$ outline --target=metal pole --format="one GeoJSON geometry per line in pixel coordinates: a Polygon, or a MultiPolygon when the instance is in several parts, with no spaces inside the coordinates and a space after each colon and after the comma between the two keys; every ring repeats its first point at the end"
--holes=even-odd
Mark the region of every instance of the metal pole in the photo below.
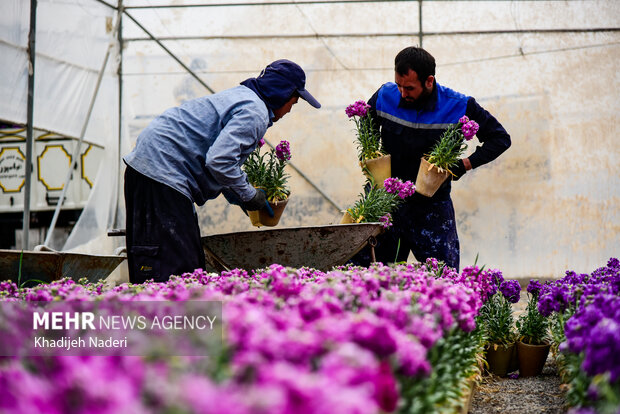
{"type": "Polygon", "coordinates": [[[26,158],[24,200],[24,207],[22,229],[22,250],[28,250],[30,223],[30,200],[32,167],[33,135],[34,92],[35,58],[36,20],[37,0],[31,0],[30,5],[30,26],[28,42],[28,89],[27,112],[27,129],[26,158]]]}
{"type": "Polygon", "coordinates": [[[418,4],[419,14],[419,47],[423,49],[423,29],[422,24],[423,26],[422,11],[422,1],[424,0],[419,0],[418,4]]]}
{"type": "Polygon", "coordinates": [[[124,11],[123,0],[119,0],[118,5],[118,30],[117,37],[119,48],[119,63],[117,73],[119,85],[118,86],[118,136],[116,160],[117,164],[116,199],[114,205],[114,211],[112,223],[112,228],[118,228],[118,212],[121,187],[121,168],[122,164],[121,157],[122,133],[123,117],[122,113],[123,93],[123,79],[122,75],[123,71],[123,48],[122,23],[123,9],[124,11]]]}
{"type": "MultiPolygon", "coordinates": [[[[284,34],[286,33],[260,35],[256,34],[242,35],[215,35],[193,36],[160,36],[157,40],[164,41],[219,40],[273,40],[292,39],[296,40],[309,39],[333,39],[352,38],[411,37],[417,36],[420,42],[421,37],[454,36],[490,35],[509,34],[551,34],[574,33],[616,33],[620,31],[620,27],[598,27],[596,28],[574,28],[552,29],[521,29],[513,30],[509,29],[489,30],[446,31],[420,32],[420,30],[413,32],[392,32],[370,33],[330,33],[284,34]]],[[[124,38],[124,42],[145,42],[152,41],[152,39],[145,37],[124,38]]],[[[244,70],[238,70],[235,72],[241,72],[244,70]]],[[[217,73],[227,73],[221,71],[217,73]]]]}
{"type": "MultiPolygon", "coordinates": [[[[98,77],[83,126],[80,134],[78,143],[73,153],[72,162],[68,170],[61,194],[58,202],[48,231],[43,245],[48,246],[51,239],[68,187],[73,175],[73,171],[77,164],[77,160],[80,152],[83,140],[94,106],[98,92],[105,70],[110,53],[112,43],[110,42],[105,55],[98,77]]],[[[119,20],[118,18],[112,36],[113,39],[119,25],[119,20]]]]}
{"type": "MultiPolygon", "coordinates": [[[[307,5],[336,4],[348,4],[371,3],[379,3],[386,0],[317,0],[300,1],[294,0],[296,1],[268,1],[252,2],[218,3],[188,4],[174,4],[152,5],[146,5],[128,6],[127,9],[166,9],[177,8],[210,7],[228,7],[269,6],[279,6],[294,5],[292,6],[307,5]]],[[[414,0],[387,0],[392,3],[416,1],[414,0]]],[[[103,0],[96,0],[101,2],[103,0]]]]}

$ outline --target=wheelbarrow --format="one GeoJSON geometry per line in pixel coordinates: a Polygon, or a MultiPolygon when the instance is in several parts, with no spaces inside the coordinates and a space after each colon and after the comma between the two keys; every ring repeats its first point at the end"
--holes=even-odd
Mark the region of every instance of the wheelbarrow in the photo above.
{"type": "Polygon", "coordinates": [[[85,277],[90,283],[106,278],[126,257],[115,255],[92,255],[76,253],[60,252],[52,250],[44,251],[24,251],[0,249],[0,280],[10,280],[21,285],[27,282],[37,283],[42,282],[48,283],[65,277],[69,277],[76,281],[85,277]]]}
{"type": "MultiPolygon", "coordinates": [[[[209,235],[201,238],[206,261],[206,271],[219,272],[237,268],[248,270],[263,268],[275,263],[290,267],[310,267],[320,270],[328,270],[334,266],[343,265],[369,243],[373,248],[376,244],[376,236],[383,232],[383,226],[379,223],[354,223],[330,225],[266,229],[209,235]]],[[[125,229],[113,229],[108,232],[108,236],[125,236],[125,229]]],[[[371,249],[372,262],[374,260],[374,249],[371,249]]]]}
{"type": "Polygon", "coordinates": [[[381,223],[355,223],[345,224],[270,229],[220,234],[201,237],[208,271],[222,271],[237,268],[248,270],[266,267],[274,263],[295,268],[309,267],[321,270],[328,270],[334,266],[343,265],[369,243],[372,247],[377,244],[375,237],[383,231],[381,223]]]}

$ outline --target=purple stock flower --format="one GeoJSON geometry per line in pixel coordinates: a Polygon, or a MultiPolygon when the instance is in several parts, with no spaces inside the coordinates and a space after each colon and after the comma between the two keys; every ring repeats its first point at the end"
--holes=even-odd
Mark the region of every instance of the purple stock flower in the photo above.
{"type": "Polygon", "coordinates": [[[554,312],[560,313],[567,309],[569,302],[569,290],[567,286],[558,281],[553,284],[546,284],[541,288],[538,303],[538,309],[541,314],[546,317],[550,315],[554,312]]]}
{"type": "Polygon", "coordinates": [[[390,177],[384,180],[384,187],[387,192],[393,194],[395,194],[399,192],[401,187],[402,181],[398,178],[392,177],[390,177]]]}
{"type": "Polygon", "coordinates": [[[261,138],[258,143],[258,147],[261,148],[265,145],[265,142],[264,138],[261,138]]]}
{"type": "Polygon", "coordinates": [[[415,190],[415,185],[410,181],[403,182],[401,179],[392,177],[390,177],[384,180],[384,187],[387,192],[393,194],[397,194],[399,198],[404,199],[414,194],[415,190]]]}
{"type": "Polygon", "coordinates": [[[276,154],[277,158],[281,161],[287,161],[291,159],[290,145],[288,141],[284,140],[282,140],[276,147],[276,154]]]}
{"type": "Polygon", "coordinates": [[[437,259],[431,257],[426,259],[425,264],[432,270],[438,270],[438,265],[439,263],[437,259]]]}
{"type": "Polygon", "coordinates": [[[26,295],[25,299],[28,301],[34,301],[32,302],[43,301],[52,301],[53,297],[51,293],[47,290],[42,288],[38,288],[36,289],[30,290],[26,295]]]}
{"type": "Polygon", "coordinates": [[[85,360],[50,358],[37,369],[24,369],[32,362],[16,358],[17,373],[7,361],[0,369],[0,383],[15,380],[7,389],[15,392],[6,403],[32,408],[37,413],[36,404],[44,404],[47,413],[62,412],[61,398],[67,400],[78,392],[90,412],[158,412],[178,410],[192,412],[269,413],[358,413],[395,412],[404,395],[403,375],[416,382],[442,366],[431,366],[427,353],[434,344],[457,329],[468,332],[475,328],[475,320],[491,278],[491,273],[472,271],[463,278],[455,271],[430,258],[424,268],[413,264],[394,266],[375,265],[369,268],[341,268],[327,272],[307,268],[293,269],[274,264],[268,268],[252,272],[236,269],[218,274],[200,270],[173,277],[165,283],[126,284],[112,288],[94,284],[80,285],[69,281],[40,286],[34,289],[20,289],[6,284],[0,285],[0,292],[14,292],[19,299],[58,301],[65,298],[97,301],[102,305],[122,305],[122,301],[166,301],[215,300],[221,302],[227,325],[223,341],[231,363],[209,377],[202,364],[180,357],[171,366],[166,359],[133,359],[97,357],[85,360]],[[434,268],[444,270],[433,276],[428,269],[434,268]],[[226,381],[216,381],[217,376],[223,373],[226,381]],[[154,395],[154,401],[143,399],[144,395],[154,395]],[[484,281],[484,287],[477,286],[478,281],[484,281]]]}
{"type": "Polygon", "coordinates": [[[374,398],[377,402],[379,406],[383,411],[388,413],[392,412],[396,409],[399,398],[399,394],[395,378],[392,373],[390,365],[387,360],[382,360],[379,368],[379,372],[374,381],[375,388],[374,398]]]}
{"type": "Polygon", "coordinates": [[[521,288],[519,282],[516,280],[508,280],[500,283],[499,289],[502,294],[508,301],[512,303],[516,303],[519,301],[521,288]]]}
{"type": "Polygon", "coordinates": [[[459,119],[459,123],[463,125],[467,124],[470,120],[465,114],[464,116],[463,116],[459,119]]]}
{"type": "Polygon", "coordinates": [[[361,117],[365,117],[367,114],[370,107],[366,102],[362,100],[358,100],[353,104],[349,105],[345,110],[345,112],[349,118],[356,116],[361,117]]]}
{"type": "Polygon", "coordinates": [[[461,129],[464,136],[466,140],[471,140],[476,133],[477,133],[479,129],[479,125],[474,121],[470,121],[463,125],[461,129]]]}
{"type": "Polygon", "coordinates": [[[594,401],[598,400],[600,395],[598,389],[596,385],[592,383],[593,384],[590,384],[587,390],[586,397],[589,401],[594,401]]]}
{"type": "Polygon", "coordinates": [[[12,282],[8,281],[4,281],[0,282],[0,297],[4,296],[13,297],[17,296],[18,289],[16,284],[12,282]]]}
{"type": "Polygon", "coordinates": [[[497,269],[491,269],[487,271],[488,276],[489,276],[494,284],[498,287],[504,282],[504,279],[503,275],[501,271],[497,269]]]}
{"type": "Polygon", "coordinates": [[[398,196],[402,199],[404,199],[414,194],[415,192],[415,185],[411,181],[407,181],[402,183],[400,190],[399,189],[398,196]]]}
{"type": "Polygon", "coordinates": [[[600,293],[593,298],[591,302],[576,312],[565,324],[566,345],[561,348],[576,353],[584,353],[584,358],[582,366],[585,372],[592,376],[608,371],[612,382],[620,378],[620,298],[614,295],[600,293]]]}
{"type": "Polygon", "coordinates": [[[537,280],[531,280],[528,285],[527,287],[527,291],[533,295],[538,295],[539,292],[542,287],[542,284],[537,280]]]}
{"type": "Polygon", "coordinates": [[[362,347],[371,351],[381,358],[386,357],[394,353],[397,349],[396,342],[390,333],[386,325],[374,323],[367,319],[364,319],[353,325],[353,340],[362,347]]]}
{"type": "Polygon", "coordinates": [[[382,225],[383,228],[386,229],[392,226],[392,217],[390,213],[387,213],[379,219],[379,221],[382,225]]]}
{"type": "Polygon", "coordinates": [[[312,300],[303,300],[299,305],[298,309],[301,317],[307,322],[311,322],[319,318],[323,315],[323,311],[319,304],[320,302],[312,300]]]}

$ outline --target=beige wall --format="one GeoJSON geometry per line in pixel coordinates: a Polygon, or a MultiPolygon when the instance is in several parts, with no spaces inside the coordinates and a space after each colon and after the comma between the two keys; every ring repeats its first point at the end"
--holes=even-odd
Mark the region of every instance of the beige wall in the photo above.
{"type": "MultiPolygon", "coordinates": [[[[614,92],[619,87],[616,65],[620,56],[620,46],[596,48],[512,58],[497,62],[487,62],[443,67],[441,62],[450,61],[450,53],[440,41],[430,42],[426,47],[437,57],[439,82],[473,96],[502,122],[511,135],[513,146],[494,162],[471,172],[452,187],[461,243],[461,266],[472,264],[478,255],[478,264],[499,268],[511,277],[561,276],[568,269],[587,272],[605,264],[608,257],[620,255],[620,152],[617,139],[620,104],[614,92]]],[[[293,163],[343,209],[354,202],[362,187],[363,179],[356,160],[353,125],[344,115],[344,107],[357,99],[367,99],[383,81],[391,81],[391,71],[383,71],[383,79],[358,85],[359,94],[346,91],[340,97],[327,94],[347,77],[329,80],[330,74],[310,73],[308,87],[325,105],[319,112],[301,102],[290,115],[268,131],[268,139],[275,144],[282,138],[292,143],[293,163]]],[[[299,226],[338,223],[340,212],[292,170],[292,198],[281,222],[281,226],[299,226]]],[[[238,208],[230,208],[220,199],[200,210],[204,234],[253,229],[238,208]]]]}
{"type": "MultiPolygon", "coordinates": [[[[585,273],[605,264],[609,257],[620,255],[620,154],[618,140],[620,33],[612,31],[576,33],[535,33],[426,36],[423,45],[437,58],[437,82],[474,97],[500,120],[512,136],[513,146],[496,161],[469,173],[452,187],[461,243],[461,267],[472,264],[478,255],[478,264],[501,269],[509,277],[560,277],[568,268],[585,273]]],[[[321,15],[321,8],[305,7],[305,19],[295,7],[286,9],[301,20],[289,32],[334,33],[368,31],[368,37],[327,37],[323,38],[211,40],[167,43],[175,52],[187,58],[199,56],[207,62],[200,75],[215,90],[223,90],[256,73],[269,61],[285,57],[300,63],[307,70],[308,88],[324,106],[318,111],[301,101],[288,116],[270,128],[266,138],[275,144],[282,138],[291,141],[294,164],[343,209],[352,204],[362,189],[363,178],[356,159],[353,124],[345,117],[344,108],[357,99],[368,99],[383,82],[393,81],[393,58],[400,49],[418,42],[416,34],[385,36],[385,33],[417,31],[417,6],[396,11],[402,19],[393,19],[384,29],[344,24],[346,13],[321,15]]],[[[574,2],[426,2],[424,31],[549,29],[618,27],[619,3],[614,1],[574,2]]],[[[126,101],[136,114],[156,114],[174,104],[175,90],[186,75],[152,43],[133,42],[125,50],[125,70],[134,74],[125,78],[126,101]]],[[[341,213],[292,170],[292,197],[280,225],[301,226],[338,223],[341,213]]],[[[253,229],[241,211],[218,198],[199,209],[203,235],[253,229]]],[[[252,32],[251,28],[234,26],[243,20],[239,9],[227,29],[252,32]]],[[[257,7],[247,14],[257,16],[257,7]]]]}

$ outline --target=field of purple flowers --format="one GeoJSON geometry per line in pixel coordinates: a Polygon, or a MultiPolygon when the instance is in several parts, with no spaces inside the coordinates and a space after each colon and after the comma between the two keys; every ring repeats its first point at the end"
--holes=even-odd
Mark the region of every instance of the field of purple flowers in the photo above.
{"type": "MultiPolygon", "coordinates": [[[[482,305],[497,292],[511,291],[498,270],[482,270],[475,266],[467,267],[459,274],[431,259],[424,264],[340,268],[325,272],[305,268],[291,269],[277,265],[249,274],[241,269],[217,274],[200,271],[171,278],[168,283],[125,284],[115,287],[64,280],[31,288],[20,288],[11,282],[0,283],[0,300],[35,304],[44,301],[98,301],[101,305],[132,301],[217,301],[223,303],[223,346],[208,357],[159,356],[156,352],[146,356],[9,356],[0,358],[0,412],[17,413],[336,413],[409,413],[460,412],[473,383],[481,377],[480,358],[487,339],[477,320],[482,305]]],[[[617,259],[611,259],[607,266],[585,276],[568,272],[564,279],[541,286],[539,310],[553,319],[553,331],[573,406],[580,410],[618,410],[620,323],[620,272],[617,259]]]]}
{"type": "Polygon", "coordinates": [[[620,261],[612,257],[605,267],[601,267],[590,274],[579,274],[569,270],[562,279],[542,285],[538,307],[540,313],[551,318],[551,332],[562,379],[568,385],[567,400],[572,407],[571,414],[616,414],[620,412],[620,261]]]}

